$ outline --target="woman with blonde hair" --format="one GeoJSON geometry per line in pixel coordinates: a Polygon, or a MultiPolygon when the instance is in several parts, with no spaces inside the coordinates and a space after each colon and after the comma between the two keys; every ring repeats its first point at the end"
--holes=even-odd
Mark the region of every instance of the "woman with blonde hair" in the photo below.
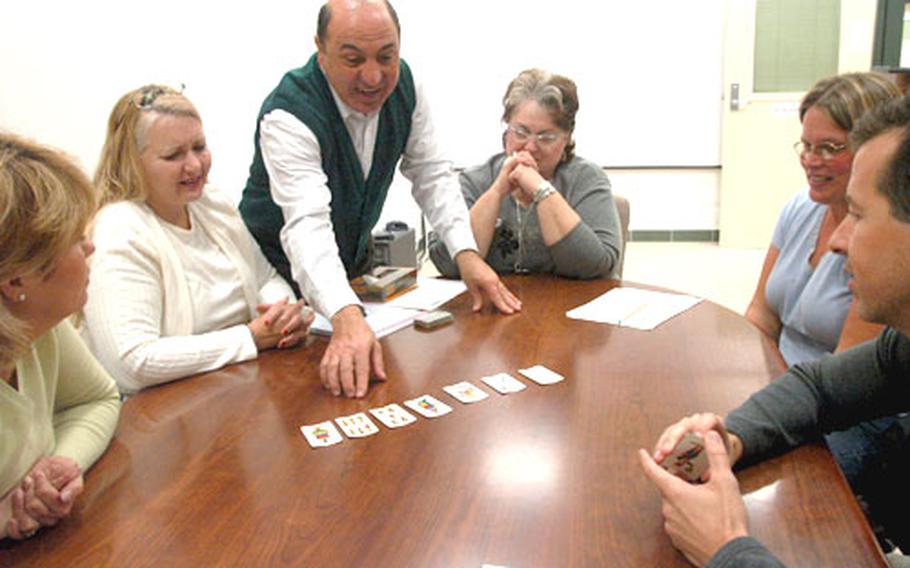
{"type": "Polygon", "coordinates": [[[293,291],[264,258],[229,199],[206,184],[211,161],[199,113],[183,93],[160,85],[149,85],[124,94],[113,108],[95,182],[102,206],[92,230],[97,248],[83,325],[86,341],[125,393],[254,358],[260,350],[295,346],[304,338],[312,316],[303,301],[293,302],[293,291]]]}
{"type": "Polygon", "coordinates": [[[0,379],[0,496],[0,538],[23,539],[31,536],[42,526],[52,526],[67,516],[83,486],[83,474],[105,450],[115,430],[121,404],[114,381],[90,353],[66,318],[84,306],[89,272],[87,260],[94,247],[83,235],[94,210],[94,194],[88,181],[78,168],[52,150],[7,134],[0,134],[0,379]]]}

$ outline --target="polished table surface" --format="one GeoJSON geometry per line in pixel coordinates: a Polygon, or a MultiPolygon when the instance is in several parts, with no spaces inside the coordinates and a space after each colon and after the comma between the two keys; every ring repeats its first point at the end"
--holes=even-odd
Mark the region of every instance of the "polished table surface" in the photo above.
{"type": "MultiPolygon", "coordinates": [[[[430,332],[406,329],[383,339],[389,382],[373,384],[365,400],[335,399],[322,390],[316,371],[327,340],[313,337],[306,348],[266,353],[255,361],[145,391],[124,403],[120,426],[108,452],[86,476],[86,489],[70,519],[24,543],[0,551],[0,565],[59,566],[146,566],[475,567],[488,563],[514,568],[596,566],[688,566],[663,532],[659,494],[641,473],[635,449],[651,447],[664,426],[695,411],[728,412],[784,368],[776,350],[739,315],[706,301],[649,332],[567,319],[564,312],[603,293],[616,281],[575,282],[540,276],[519,276],[506,281],[525,303],[521,315],[472,314],[467,294],[448,304],[456,323],[430,332]],[[310,449],[298,427],[430,393],[454,407],[453,413],[394,430],[320,449],[310,449]],[[441,386],[502,371],[511,372],[540,363],[568,377],[563,383],[542,387],[523,379],[528,389],[505,397],[494,392],[484,401],[465,406],[442,392],[441,386]]],[[[754,534],[791,566],[884,566],[883,558],[846,484],[823,446],[809,446],[738,473],[754,534]]]]}

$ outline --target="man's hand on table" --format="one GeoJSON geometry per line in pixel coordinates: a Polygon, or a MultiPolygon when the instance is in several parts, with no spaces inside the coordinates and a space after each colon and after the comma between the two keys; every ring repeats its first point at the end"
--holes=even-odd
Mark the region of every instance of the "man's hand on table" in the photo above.
{"type": "Polygon", "coordinates": [[[381,346],[373,331],[366,322],[359,306],[349,305],[335,313],[331,319],[333,329],[331,339],[320,364],[320,378],[323,386],[337,396],[343,394],[348,397],[363,397],[367,392],[371,372],[379,379],[386,380],[381,346]]]}
{"type": "Polygon", "coordinates": [[[719,549],[729,542],[739,537],[748,536],[747,514],[723,439],[717,431],[712,429],[705,434],[705,443],[709,466],[703,484],[691,484],[667,472],[643,449],[639,449],[639,459],[646,475],[657,487],[662,495],[664,527],[674,545],[695,565],[704,566],[719,549]]]}
{"type": "Polygon", "coordinates": [[[455,258],[461,277],[473,299],[473,311],[480,311],[487,299],[502,313],[511,314],[521,310],[521,301],[508,290],[494,270],[473,250],[465,250],[458,253],[455,258]]]}

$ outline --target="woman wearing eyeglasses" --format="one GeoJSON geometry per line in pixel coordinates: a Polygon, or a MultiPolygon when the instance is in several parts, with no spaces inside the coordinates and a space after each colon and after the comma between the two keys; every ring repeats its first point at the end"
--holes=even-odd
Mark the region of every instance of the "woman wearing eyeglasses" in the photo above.
{"type": "MultiPolygon", "coordinates": [[[[864,113],[881,102],[900,96],[899,90],[887,77],[873,73],[851,73],[820,80],[805,96],[800,106],[801,138],[794,146],[806,175],[808,188],[800,191],[786,204],[779,218],[754,296],[745,316],[775,342],[788,366],[815,359],[825,354],[842,350],[875,337],[882,327],[860,320],[848,284],[850,276],[845,270],[845,257],[829,251],[828,240],[847,212],[846,190],[854,157],[847,144],[848,132],[864,113]]],[[[863,495],[873,519],[884,522],[896,513],[902,517],[907,511],[890,512],[889,488],[879,482],[872,486],[863,480],[887,477],[871,473],[880,468],[892,469],[897,483],[905,483],[903,476],[906,442],[899,442],[901,426],[893,416],[869,422],[826,436],[829,447],[855,492],[863,495]],[[893,440],[895,446],[892,450],[881,445],[884,439],[893,440]],[[883,435],[884,430],[896,428],[895,436],[883,435]]]]}
{"type": "Polygon", "coordinates": [[[95,199],[90,183],[76,166],[54,151],[7,134],[0,134],[0,538],[22,539],[31,537],[42,527],[53,526],[70,514],[75,501],[83,488],[83,474],[105,451],[115,431],[121,402],[114,381],[91,354],[66,318],[83,307],[89,275],[87,260],[94,247],[83,235],[94,212],[95,199]]]}
{"type": "MultiPolygon", "coordinates": [[[[576,86],[570,79],[538,69],[522,71],[510,84],[503,99],[504,151],[492,157],[483,164],[464,171],[460,177],[463,195],[469,208],[473,232],[480,253],[498,273],[544,272],[574,278],[594,278],[615,275],[619,265],[622,246],[619,222],[608,179],[599,166],[575,155],[573,134],[578,103],[576,86]]],[[[438,239],[431,237],[430,255],[440,272],[448,276],[457,276],[457,268],[438,239]]]]}
{"type": "Polygon", "coordinates": [[[846,189],[850,174],[853,156],[847,144],[849,130],[864,113],[878,103],[899,96],[899,90],[887,77],[873,73],[852,73],[822,79],[804,96],[799,111],[802,128],[801,139],[794,146],[806,175],[808,188],[800,191],[786,204],[778,220],[755,293],[745,316],[777,344],[784,359],[790,365],[817,358],[824,354],[843,349],[874,337],[882,327],[861,321],[855,311],[852,295],[847,285],[850,276],[844,271],[845,258],[828,250],[828,239],[847,213],[846,189]]]}
{"type": "Polygon", "coordinates": [[[109,118],[107,137],[95,178],[103,206],[92,229],[96,246],[88,302],[84,311],[84,337],[125,393],[254,358],[261,349],[293,347],[303,339],[313,315],[302,313],[303,301],[297,302],[289,285],[273,269],[247,231],[233,204],[223,195],[206,185],[211,159],[198,111],[181,92],[152,84],[123,95],[109,118]]]}

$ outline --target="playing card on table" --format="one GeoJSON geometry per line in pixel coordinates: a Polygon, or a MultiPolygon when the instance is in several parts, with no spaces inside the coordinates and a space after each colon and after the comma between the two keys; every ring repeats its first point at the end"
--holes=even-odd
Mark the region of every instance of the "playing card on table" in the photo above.
{"type": "Polygon", "coordinates": [[[669,472],[690,482],[698,482],[706,469],[708,464],[704,441],[701,436],[692,432],[687,432],[671,453],[660,462],[661,466],[669,472]]]}
{"type": "Polygon", "coordinates": [[[521,391],[525,389],[526,385],[517,379],[506,373],[499,373],[491,376],[483,377],[481,380],[489,386],[502,394],[507,394],[521,391]]]}
{"type": "Polygon", "coordinates": [[[479,401],[488,397],[488,394],[468,381],[462,381],[452,385],[443,386],[443,390],[461,402],[467,404],[479,401]]]}
{"type": "Polygon", "coordinates": [[[524,369],[519,369],[519,373],[541,385],[550,385],[564,380],[563,376],[549,369],[542,365],[536,365],[532,367],[524,369]]]}
{"type": "Polygon", "coordinates": [[[427,418],[435,418],[446,414],[452,411],[451,407],[429,395],[423,395],[423,396],[407,401],[404,404],[427,418]]]}
{"type": "Polygon", "coordinates": [[[330,446],[342,442],[343,438],[331,421],[326,421],[318,424],[301,426],[300,429],[303,434],[312,447],[316,448],[330,446]]]}
{"type": "Polygon", "coordinates": [[[398,428],[412,423],[416,421],[416,417],[409,413],[398,404],[393,403],[386,406],[372,409],[369,411],[386,426],[390,428],[398,428]]]}
{"type": "Polygon", "coordinates": [[[364,412],[336,418],[335,421],[348,438],[354,438],[365,437],[376,433],[380,430],[369,418],[364,412]]]}

